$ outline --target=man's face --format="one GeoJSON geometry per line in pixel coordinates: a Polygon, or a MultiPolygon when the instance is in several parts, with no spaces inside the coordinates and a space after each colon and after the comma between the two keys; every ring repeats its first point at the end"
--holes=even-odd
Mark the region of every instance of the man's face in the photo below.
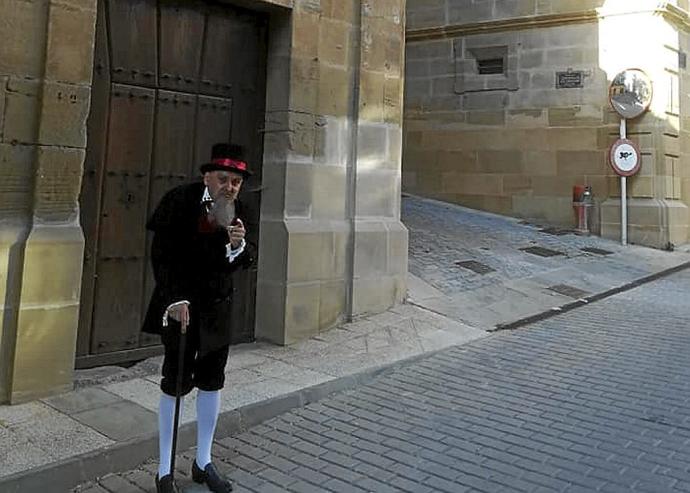
{"type": "Polygon", "coordinates": [[[214,200],[218,200],[223,195],[227,201],[234,201],[237,197],[243,182],[243,177],[241,174],[229,171],[218,171],[212,171],[204,173],[204,184],[209,188],[209,193],[214,200]]]}

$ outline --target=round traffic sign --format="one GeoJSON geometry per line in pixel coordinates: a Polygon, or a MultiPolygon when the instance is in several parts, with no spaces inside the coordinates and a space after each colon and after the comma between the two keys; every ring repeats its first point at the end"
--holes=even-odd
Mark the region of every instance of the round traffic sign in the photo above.
{"type": "Polygon", "coordinates": [[[641,155],[639,147],[635,142],[627,139],[618,139],[611,147],[609,157],[609,162],[616,173],[621,176],[633,176],[639,171],[641,164],[641,155]]]}

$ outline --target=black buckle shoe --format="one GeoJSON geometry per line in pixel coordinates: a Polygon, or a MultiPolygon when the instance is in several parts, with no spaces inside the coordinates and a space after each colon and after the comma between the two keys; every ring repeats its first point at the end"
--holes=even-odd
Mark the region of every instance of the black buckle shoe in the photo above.
{"type": "Polygon", "coordinates": [[[169,474],[160,478],[157,474],[155,478],[156,490],[157,493],[179,493],[179,491],[172,475],[169,474]]]}
{"type": "Polygon", "coordinates": [[[229,493],[233,491],[233,487],[231,482],[220,475],[214,465],[210,463],[206,466],[204,470],[200,469],[195,460],[192,466],[192,478],[194,482],[201,484],[205,483],[212,493],[229,493]]]}

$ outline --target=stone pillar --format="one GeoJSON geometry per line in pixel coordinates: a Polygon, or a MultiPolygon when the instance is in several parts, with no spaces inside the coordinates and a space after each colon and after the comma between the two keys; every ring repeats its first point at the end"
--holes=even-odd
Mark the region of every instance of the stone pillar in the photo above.
{"type": "Polygon", "coordinates": [[[401,73],[404,4],[403,0],[296,0],[291,13],[272,17],[269,44],[268,89],[257,301],[256,337],[285,345],[310,336],[360,313],[384,310],[402,299],[406,274],[407,235],[399,219],[402,78],[401,73]]]}
{"type": "Polygon", "coordinates": [[[354,284],[352,304],[353,316],[382,311],[401,301],[406,291],[408,238],[406,229],[400,221],[402,122],[404,65],[405,4],[397,0],[364,0],[362,4],[361,31],[362,29],[359,104],[359,120],[357,136],[356,203],[356,219],[354,255],[354,284]]]}
{"type": "Polygon", "coordinates": [[[6,104],[4,125],[0,127],[0,182],[3,187],[0,200],[1,217],[0,256],[7,279],[2,279],[0,289],[3,312],[0,345],[0,401],[20,402],[71,388],[74,362],[83,250],[83,236],[79,224],[78,201],[86,142],[86,123],[89,105],[96,8],[96,0],[37,1],[33,2],[1,0],[0,11],[5,17],[0,25],[0,36],[5,41],[0,48],[0,104],[6,104]]]}

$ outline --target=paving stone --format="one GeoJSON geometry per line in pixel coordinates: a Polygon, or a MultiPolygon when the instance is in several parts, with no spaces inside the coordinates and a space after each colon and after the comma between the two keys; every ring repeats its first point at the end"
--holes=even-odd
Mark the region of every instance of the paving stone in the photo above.
{"type": "Polygon", "coordinates": [[[234,449],[240,454],[254,459],[259,460],[269,455],[268,451],[261,448],[246,444],[244,444],[239,446],[234,449]]]}
{"type": "Polygon", "coordinates": [[[137,485],[132,483],[122,476],[115,475],[109,475],[99,480],[98,484],[109,492],[116,493],[141,493],[145,491],[137,485]]]}
{"type": "Polygon", "coordinates": [[[370,478],[367,478],[356,482],[356,485],[368,491],[380,493],[394,493],[397,491],[394,487],[389,485],[385,482],[370,478]]]}
{"type": "Polygon", "coordinates": [[[320,485],[328,481],[330,478],[327,476],[307,467],[299,467],[290,472],[290,473],[298,478],[316,485],[320,485]]]}
{"type": "Polygon", "coordinates": [[[304,440],[298,440],[290,445],[290,446],[300,451],[317,457],[326,453],[327,451],[326,449],[304,440]]]}
{"type": "Polygon", "coordinates": [[[312,469],[318,471],[328,466],[329,463],[315,456],[308,454],[295,450],[296,455],[292,456],[291,459],[299,465],[305,466],[312,469]]]}
{"type": "Polygon", "coordinates": [[[270,483],[265,483],[253,490],[257,493],[282,493],[286,491],[284,487],[280,486],[270,483]]]}
{"type": "Polygon", "coordinates": [[[232,459],[232,464],[252,474],[254,474],[266,468],[266,464],[259,462],[248,456],[243,456],[241,455],[232,459]]]}
{"type": "Polygon", "coordinates": [[[54,415],[58,414],[56,410],[44,403],[39,401],[36,401],[23,404],[8,406],[0,406],[0,426],[10,427],[24,423],[33,423],[38,422],[48,416],[54,415]]]}
{"type": "Polygon", "coordinates": [[[138,469],[129,472],[122,475],[127,481],[134,484],[144,491],[148,491],[154,485],[153,481],[153,477],[143,470],[138,469]]]}
{"type": "Polygon", "coordinates": [[[288,460],[282,457],[274,455],[265,457],[260,460],[270,467],[276,470],[286,473],[295,469],[300,466],[295,463],[288,460]]]}
{"type": "Polygon", "coordinates": [[[110,492],[104,488],[98,485],[90,485],[78,490],[79,493],[112,493],[110,492]]]}
{"type": "Polygon", "coordinates": [[[390,486],[402,491],[413,493],[429,492],[434,490],[424,486],[418,482],[414,481],[401,477],[397,477],[390,481],[390,486]]]}
{"type": "Polygon", "coordinates": [[[290,476],[284,473],[279,470],[271,468],[265,468],[258,473],[259,477],[268,481],[274,484],[279,485],[284,488],[295,482],[297,480],[294,476],[290,476]]]}
{"type": "MultiPolygon", "coordinates": [[[[159,383],[154,382],[149,378],[139,378],[110,384],[103,387],[108,393],[114,394],[127,401],[130,401],[157,414],[160,400],[160,388],[159,383]]],[[[182,399],[181,423],[185,424],[195,421],[196,417],[196,391],[189,394],[182,399]]]]}
{"type": "MultiPolygon", "coordinates": [[[[430,487],[434,491],[449,493],[463,493],[471,491],[471,485],[448,481],[437,477],[432,476],[425,480],[424,485],[430,487]]],[[[472,478],[467,482],[475,483],[475,480],[482,481],[477,478],[472,478]]],[[[481,489],[478,491],[487,491],[481,489]]]]}
{"type": "Polygon", "coordinates": [[[339,465],[345,467],[351,468],[360,462],[349,455],[345,455],[335,452],[329,452],[320,457],[325,461],[339,465]]]}
{"type": "Polygon", "coordinates": [[[357,487],[350,482],[343,481],[339,479],[331,479],[322,485],[322,487],[331,491],[338,493],[366,493],[368,490],[357,487]]]}
{"type": "MultiPolygon", "coordinates": [[[[17,438],[15,445],[29,443],[31,452],[29,456],[33,457],[33,450],[43,450],[44,456],[54,461],[69,457],[75,454],[87,453],[112,444],[112,440],[92,428],[81,423],[69,416],[60,413],[49,407],[50,411],[36,420],[20,421],[8,428],[17,438]]],[[[23,455],[27,450],[18,447],[14,450],[16,454],[23,455]]]]}
{"type": "Polygon", "coordinates": [[[41,400],[46,404],[68,415],[87,410],[108,405],[122,400],[122,397],[106,391],[97,387],[92,387],[79,390],[69,393],[41,400]]]}
{"type": "Polygon", "coordinates": [[[320,486],[316,486],[306,482],[302,481],[297,481],[288,487],[288,490],[297,493],[322,493],[324,489],[320,486]]]}
{"type": "Polygon", "coordinates": [[[253,489],[260,487],[267,483],[261,479],[257,476],[248,473],[242,470],[237,469],[227,476],[234,482],[242,488],[253,489]]]}
{"type": "Polygon", "coordinates": [[[146,436],[157,429],[157,414],[137,404],[124,400],[111,405],[74,414],[72,418],[98,431],[104,435],[114,440],[125,440],[139,436],[146,436]]]}
{"type": "Polygon", "coordinates": [[[0,425],[0,443],[3,445],[0,448],[0,463],[6,474],[13,474],[28,469],[41,466],[49,462],[50,458],[45,454],[43,450],[35,446],[28,438],[19,436],[10,429],[0,425]]]}

